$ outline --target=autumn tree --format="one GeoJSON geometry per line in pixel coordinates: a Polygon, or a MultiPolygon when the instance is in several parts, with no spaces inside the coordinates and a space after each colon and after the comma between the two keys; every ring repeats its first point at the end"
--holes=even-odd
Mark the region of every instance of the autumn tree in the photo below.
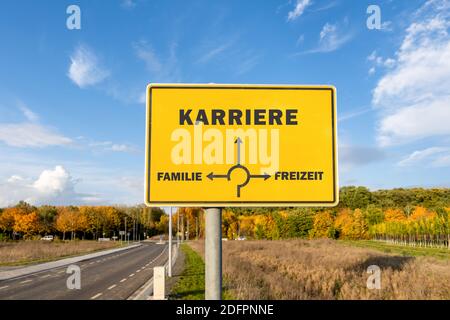
{"type": "Polygon", "coordinates": [[[56,221],[56,229],[61,232],[63,233],[63,240],[65,240],[66,231],[67,232],[72,232],[75,230],[74,227],[74,222],[75,218],[74,211],[72,208],[68,207],[60,207],[56,210],[58,211],[58,215],[56,221]]]}
{"type": "Polygon", "coordinates": [[[329,211],[325,211],[323,212],[317,213],[314,217],[313,224],[313,228],[311,229],[310,236],[313,238],[333,238],[335,237],[334,220],[332,216],[329,211]]]}
{"type": "Polygon", "coordinates": [[[31,212],[32,213],[19,214],[15,216],[15,220],[13,228],[14,232],[23,234],[24,238],[28,237],[38,232],[39,225],[38,221],[38,217],[36,213],[37,212],[31,212]]]}

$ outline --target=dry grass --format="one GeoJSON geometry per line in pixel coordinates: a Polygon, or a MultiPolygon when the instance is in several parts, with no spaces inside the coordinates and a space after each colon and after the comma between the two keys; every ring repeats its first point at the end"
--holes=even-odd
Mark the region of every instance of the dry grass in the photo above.
{"type": "Polygon", "coordinates": [[[115,247],[119,245],[119,242],[78,241],[56,242],[36,241],[22,241],[18,242],[0,242],[0,265],[7,266],[26,264],[36,262],[43,262],[53,260],[59,258],[81,254],[115,247]]]}
{"type": "MultiPolygon", "coordinates": [[[[223,242],[223,271],[227,288],[236,299],[450,299],[450,262],[427,257],[407,257],[383,253],[370,249],[346,246],[331,240],[287,240],[283,241],[231,241],[223,242]],[[366,272],[369,265],[378,265],[381,269],[381,290],[368,290],[366,284],[369,276],[366,272]]],[[[203,255],[204,242],[194,242],[191,246],[203,255]]]]}

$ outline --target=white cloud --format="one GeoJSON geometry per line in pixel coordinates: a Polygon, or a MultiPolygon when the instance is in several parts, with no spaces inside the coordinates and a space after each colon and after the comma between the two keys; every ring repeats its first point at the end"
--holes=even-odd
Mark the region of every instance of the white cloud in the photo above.
{"type": "Polygon", "coordinates": [[[70,56],[71,63],[69,67],[68,75],[71,80],[77,85],[81,88],[94,85],[99,83],[109,76],[109,71],[100,66],[99,60],[95,53],[86,46],[80,45],[75,49],[74,53],[70,56]]]}
{"type": "Polygon", "coordinates": [[[372,65],[369,70],[369,75],[373,75],[376,71],[377,67],[386,68],[391,68],[395,67],[397,61],[391,58],[384,58],[378,55],[376,51],[373,51],[367,58],[367,59],[372,65]]]}
{"type": "Polygon", "coordinates": [[[339,123],[340,122],[344,121],[360,116],[369,112],[372,111],[372,108],[368,107],[364,108],[362,108],[357,110],[351,111],[347,113],[341,113],[338,118],[339,123]]]}
{"type": "Polygon", "coordinates": [[[393,26],[391,25],[393,25],[391,21],[384,21],[381,25],[381,30],[384,31],[389,32],[393,30],[393,26]]]}
{"type": "Polygon", "coordinates": [[[311,1],[309,0],[297,0],[297,1],[293,10],[288,13],[287,21],[293,21],[300,17],[304,12],[307,7],[311,4],[311,1]]]}
{"type": "Polygon", "coordinates": [[[303,43],[305,38],[303,34],[301,35],[297,38],[296,45],[297,46],[298,46],[303,43]]]}
{"type": "Polygon", "coordinates": [[[134,146],[127,144],[120,144],[114,143],[110,141],[102,141],[98,142],[92,142],[87,145],[95,150],[98,149],[105,151],[121,152],[128,153],[133,153],[138,151],[138,148],[134,146]]]}
{"type": "Polygon", "coordinates": [[[229,41],[227,42],[219,45],[209,50],[202,55],[197,61],[197,63],[206,63],[223,53],[229,48],[232,46],[234,41],[229,41]]]}
{"type": "MultiPolygon", "coordinates": [[[[338,24],[334,24],[326,23],[323,27],[319,35],[319,39],[318,44],[316,48],[298,53],[293,55],[299,55],[315,53],[326,53],[335,51],[339,49],[354,37],[351,32],[343,30],[344,28],[338,24]]],[[[347,24],[347,20],[345,20],[345,25],[347,24]]]]}
{"type": "Polygon", "coordinates": [[[450,120],[450,37],[448,31],[450,24],[450,2],[445,0],[429,1],[418,11],[415,20],[406,30],[405,36],[393,62],[388,62],[395,67],[380,79],[373,93],[373,105],[381,109],[381,117],[378,128],[378,141],[380,145],[386,146],[404,143],[423,138],[442,135],[450,135],[450,128],[448,124],[450,120]]]}
{"type": "Polygon", "coordinates": [[[19,182],[24,180],[25,179],[18,175],[14,175],[7,179],[7,182],[12,183],[14,183],[19,182]]]}
{"type": "Polygon", "coordinates": [[[133,44],[134,51],[138,58],[142,60],[145,64],[152,77],[152,82],[179,82],[180,78],[180,72],[176,55],[177,43],[172,43],[169,48],[169,52],[166,59],[161,59],[156,53],[153,49],[150,44],[145,41],[141,41],[133,44]]]}
{"type": "Polygon", "coordinates": [[[250,71],[260,63],[262,56],[257,54],[250,50],[251,51],[242,52],[240,53],[240,57],[239,62],[235,64],[236,71],[236,75],[240,76],[250,71]]]}
{"type": "Polygon", "coordinates": [[[43,126],[39,124],[29,123],[5,124],[0,124],[0,141],[1,141],[10,146],[19,147],[33,147],[38,148],[50,146],[58,146],[71,144],[72,140],[60,134],[49,128],[43,126]]]}
{"type": "Polygon", "coordinates": [[[123,144],[112,144],[109,150],[117,152],[135,152],[136,150],[135,148],[129,145],[123,144]]]}
{"type": "Polygon", "coordinates": [[[21,200],[37,205],[46,204],[79,204],[85,202],[83,199],[92,195],[77,193],[74,188],[77,181],[73,179],[68,171],[63,167],[58,165],[53,169],[44,170],[36,180],[23,178],[19,176],[14,175],[8,179],[3,183],[0,182],[0,207],[10,206],[15,204],[21,200]]]}
{"type": "Polygon", "coordinates": [[[33,147],[38,148],[50,146],[57,146],[72,144],[72,139],[66,137],[58,133],[54,130],[39,123],[39,116],[26,106],[25,102],[18,101],[17,105],[28,122],[14,123],[0,123],[0,141],[10,146],[17,147],[33,147]]]}
{"type": "Polygon", "coordinates": [[[27,105],[21,101],[18,101],[18,104],[19,108],[22,112],[26,119],[30,122],[38,122],[39,120],[39,116],[27,107],[27,105]]]}
{"type": "Polygon", "coordinates": [[[323,26],[320,36],[319,46],[316,50],[316,52],[331,52],[337,50],[350,40],[353,36],[349,33],[345,33],[339,30],[338,25],[333,25],[328,23],[323,26]]]}
{"type": "Polygon", "coordinates": [[[450,166],[450,147],[432,147],[421,150],[415,151],[406,157],[397,164],[401,166],[428,165],[436,167],[441,167],[450,166]]]}
{"type": "Polygon", "coordinates": [[[56,166],[54,170],[45,170],[41,173],[39,177],[33,184],[34,188],[41,193],[46,194],[57,194],[61,193],[66,190],[73,189],[73,182],[71,177],[69,173],[61,166],[56,166]]]}

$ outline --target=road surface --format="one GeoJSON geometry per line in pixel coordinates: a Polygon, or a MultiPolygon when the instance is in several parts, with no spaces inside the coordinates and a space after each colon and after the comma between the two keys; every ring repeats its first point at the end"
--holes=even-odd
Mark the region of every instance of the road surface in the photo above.
{"type": "Polygon", "coordinates": [[[14,279],[0,281],[0,299],[20,299],[24,300],[31,299],[57,300],[61,299],[74,300],[97,300],[108,299],[121,300],[126,299],[153,276],[153,267],[163,265],[167,260],[168,245],[144,242],[142,246],[83,261],[77,263],[81,270],[81,289],[68,289],[66,284],[67,278],[73,274],[66,273],[67,266],[53,269],[14,279]]]}

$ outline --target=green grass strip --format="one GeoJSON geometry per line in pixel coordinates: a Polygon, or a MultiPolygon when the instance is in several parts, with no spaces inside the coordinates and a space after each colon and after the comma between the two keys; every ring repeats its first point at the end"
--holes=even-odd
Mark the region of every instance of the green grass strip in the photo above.
{"type": "MultiPolygon", "coordinates": [[[[205,293],[205,276],[204,272],[205,268],[204,262],[201,256],[196,252],[187,244],[182,244],[180,247],[185,256],[184,266],[184,270],[179,279],[172,289],[169,299],[178,300],[204,300],[205,298],[204,291],[205,293]]],[[[229,300],[233,299],[229,292],[225,291],[223,294],[223,300],[229,300]]]]}
{"type": "Polygon", "coordinates": [[[341,243],[353,246],[375,249],[383,252],[388,253],[400,254],[404,256],[427,256],[436,258],[441,259],[450,259],[450,249],[436,248],[412,247],[394,244],[376,241],[370,240],[342,240],[341,243]]]}

